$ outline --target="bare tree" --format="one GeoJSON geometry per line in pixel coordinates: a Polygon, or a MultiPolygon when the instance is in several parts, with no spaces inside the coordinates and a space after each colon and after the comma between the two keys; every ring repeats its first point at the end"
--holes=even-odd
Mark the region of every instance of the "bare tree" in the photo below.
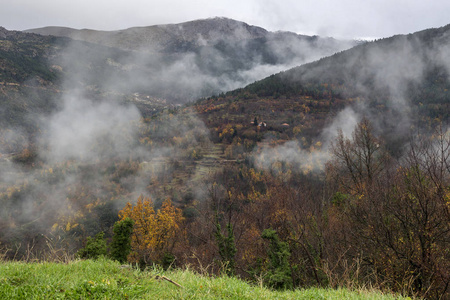
{"type": "Polygon", "coordinates": [[[340,134],[332,148],[333,157],[328,167],[328,176],[339,192],[346,195],[338,210],[334,208],[333,213],[341,216],[338,220],[346,226],[348,232],[344,236],[350,250],[345,254],[349,258],[359,255],[363,260],[365,273],[372,273],[383,280],[390,289],[438,299],[448,297],[450,280],[450,254],[448,250],[450,246],[450,170],[449,166],[450,156],[450,139],[448,133],[440,129],[432,137],[422,136],[415,137],[410,143],[409,149],[402,160],[392,161],[382,148],[382,142],[371,134],[370,125],[367,120],[363,120],[356,128],[351,140],[340,134]]]}
{"type": "Polygon", "coordinates": [[[333,156],[333,160],[328,166],[328,174],[334,177],[335,182],[346,192],[352,194],[363,193],[368,186],[372,185],[374,181],[381,173],[385,168],[389,160],[389,156],[383,147],[382,141],[373,134],[373,130],[369,121],[365,118],[356,126],[351,139],[345,137],[341,129],[337,138],[331,147],[331,152],[333,156]]]}

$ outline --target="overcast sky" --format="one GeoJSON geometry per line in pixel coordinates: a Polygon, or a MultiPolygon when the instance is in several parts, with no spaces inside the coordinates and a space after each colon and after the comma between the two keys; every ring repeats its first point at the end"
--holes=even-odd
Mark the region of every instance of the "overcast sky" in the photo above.
{"type": "Polygon", "coordinates": [[[21,30],[47,26],[63,26],[81,29],[114,30],[138,26],[146,26],[160,24],[179,23],[191,20],[220,16],[232,18],[273,31],[282,30],[311,35],[330,36],[340,38],[364,38],[387,37],[392,35],[409,33],[433,27],[440,27],[450,23],[450,0],[444,0],[248,0],[99,0],[0,0],[0,25],[10,30],[21,30]]]}

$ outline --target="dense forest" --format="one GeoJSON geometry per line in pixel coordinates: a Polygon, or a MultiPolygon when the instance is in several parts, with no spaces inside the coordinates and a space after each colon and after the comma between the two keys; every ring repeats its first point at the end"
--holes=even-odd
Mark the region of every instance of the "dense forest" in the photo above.
{"type": "MultiPolygon", "coordinates": [[[[17,59],[10,56],[7,39],[0,44],[1,68],[13,70],[10,75],[3,73],[0,142],[0,245],[6,259],[63,261],[69,257],[90,258],[104,255],[142,267],[158,264],[164,267],[189,267],[213,274],[225,273],[277,289],[322,286],[336,287],[373,286],[384,290],[433,299],[444,299],[450,296],[450,178],[449,91],[447,52],[449,43],[448,26],[363,44],[320,60],[269,77],[244,88],[202,99],[184,106],[149,100],[139,94],[105,92],[99,79],[112,68],[111,64],[94,65],[86,60],[68,63],[69,68],[43,68],[38,61],[49,57],[66,39],[30,46],[20,43],[17,59]],[[83,69],[90,65],[89,76],[66,84],[61,81],[74,66],[83,69]],[[80,86],[92,79],[93,85],[81,91],[80,86]],[[21,64],[28,59],[34,62],[21,64]]],[[[108,56],[124,53],[102,46],[93,50],[84,41],[78,49],[90,49],[98,56],[104,49],[108,56]]]]}

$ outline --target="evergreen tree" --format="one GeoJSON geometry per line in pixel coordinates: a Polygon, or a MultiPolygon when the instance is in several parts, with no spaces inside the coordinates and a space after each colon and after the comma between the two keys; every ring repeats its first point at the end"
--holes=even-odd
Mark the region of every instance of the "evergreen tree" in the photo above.
{"type": "Polygon", "coordinates": [[[291,269],[289,264],[289,260],[290,254],[289,245],[285,242],[280,241],[278,236],[275,230],[271,229],[265,229],[262,234],[262,238],[266,239],[270,241],[270,246],[268,251],[268,255],[270,260],[270,264],[268,270],[267,278],[267,282],[269,286],[275,289],[288,289],[293,287],[293,284],[291,274],[291,269]]]}
{"type": "Polygon", "coordinates": [[[131,250],[131,236],[133,229],[134,222],[131,218],[126,218],[120,221],[119,221],[114,224],[113,233],[114,233],[111,245],[111,258],[120,262],[124,264],[127,260],[127,257],[131,250]]]}

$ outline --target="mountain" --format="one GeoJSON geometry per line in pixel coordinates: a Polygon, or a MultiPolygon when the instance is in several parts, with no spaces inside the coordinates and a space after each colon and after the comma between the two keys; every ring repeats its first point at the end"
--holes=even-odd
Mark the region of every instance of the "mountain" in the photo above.
{"type": "Polygon", "coordinates": [[[0,99],[1,103],[0,110],[0,124],[3,128],[10,126],[22,126],[26,127],[31,126],[29,117],[30,113],[44,113],[49,111],[54,108],[51,100],[57,93],[59,72],[57,68],[53,68],[48,62],[49,58],[55,55],[58,51],[56,46],[58,38],[52,37],[45,37],[34,34],[29,34],[16,31],[9,31],[0,27],[0,99]]]}
{"type": "Polygon", "coordinates": [[[99,31],[88,29],[79,30],[65,27],[48,27],[26,30],[26,32],[64,37],[69,37],[76,40],[80,40],[128,50],[140,50],[152,52],[182,52],[188,49],[193,49],[200,46],[211,45],[221,40],[235,41],[259,38],[266,36],[268,33],[265,29],[258,27],[249,25],[245,23],[225,18],[214,18],[194,21],[178,24],[157,25],[145,27],[135,27],[127,29],[115,31],[99,31]]]}
{"type": "Polygon", "coordinates": [[[50,46],[57,39],[54,37],[44,37],[34,34],[28,34],[16,31],[9,31],[4,28],[0,27],[0,57],[2,64],[1,66],[0,81],[4,82],[15,83],[22,82],[31,77],[36,76],[40,77],[42,81],[51,82],[55,78],[53,73],[46,67],[48,57],[53,54],[49,53],[55,49],[50,46]]]}
{"type": "Polygon", "coordinates": [[[0,77],[3,106],[0,110],[1,122],[9,124],[21,124],[27,120],[26,112],[50,112],[64,93],[70,91],[96,98],[117,98],[135,103],[144,112],[150,112],[156,107],[164,106],[165,102],[180,103],[238,88],[274,73],[328,55],[355,45],[354,41],[339,41],[331,38],[309,37],[287,32],[269,32],[262,28],[225,18],[215,18],[170,25],[161,25],[114,31],[77,30],[68,28],[50,27],[22,32],[0,29],[0,77]]]}
{"type": "MultiPolygon", "coordinates": [[[[51,27],[29,30],[25,32],[64,37],[129,52],[125,55],[108,60],[108,64],[113,65],[118,69],[110,74],[113,79],[107,78],[103,81],[115,81],[114,88],[129,93],[136,92],[180,103],[238,88],[277,72],[333,54],[356,45],[356,41],[342,41],[314,36],[305,36],[287,32],[270,32],[262,28],[226,18],[211,18],[213,19],[198,20],[179,24],[159,25],[114,31],[77,30],[69,28],[51,27]],[[116,77],[121,78],[116,85],[116,77]],[[126,68],[127,74],[123,74],[126,68]]],[[[74,50],[68,48],[68,53],[74,50]]]]}
{"type": "Polygon", "coordinates": [[[374,122],[379,132],[392,142],[396,141],[413,127],[419,128],[427,124],[432,120],[439,120],[448,124],[450,108],[450,84],[449,80],[450,68],[449,58],[450,48],[450,25],[441,28],[430,29],[406,35],[399,35],[363,44],[311,63],[296,67],[251,84],[244,88],[229,92],[223,95],[199,101],[196,107],[210,127],[217,127],[225,118],[235,124],[248,125],[254,117],[272,126],[275,132],[284,133],[286,140],[296,136],[305,137],[311,141],[322,137],[323,131],[328,126],[345,128],[350,121],[366,116],[374,122]],[[283,128],[282,123],[290,124],[283,128]]]}
{"type": "MultiPolygon", "coordinates": [[[[257,39],[262,39],[275,42],[289,41],[289,44],[296,42],[306,41],[315,43],[319,46],[326,46],[328,51],[333,49],[336,50],[352,46],[356,43],[352,41],[338,41],[331,38],[320,38],[316,36],[312,37],[288,32],[270,32],[260,27],[250,25],[243,22],[221,17],[199,20],[176,24],[157,25],[145,27],[135,27],[127,29],[115,31],[99,31],[88,29],[79,30],[65,27],[46,27],[26,30],[25,32],[64,37],[68,37],[76,40],[80,40],[126,50],[134,50],[165,53],[176,53],[189,51],[193,51],[199,47],[212,46],[224,41],[230,44],[257,39]]],[[[302,49],[293,49],[293,51],[302,51],[302,49]]]]}
{"type": "MultiPolygon", "coordinates": [[[[268,95],[281,91],[273,85],[276,81],[282,81],[286,86],[281,92],[287,95],[291,93],[305,92],[321,86],[328,85],[328,90],[338,93],[336,96],[347,98],[355,97],[397,99],[403,98],[410,99],[423,84],[443,84],[447,84],[447,78],[450,67],[448,60],[448,55],[450,48],[450,25],[440,28],[426,30],[407,35],[400,35],[357,46],[352,49],[319,60],[315,62],[294,68],[248,86],[246,90],[258,93],[260,95],[268,95]]],[[[446,97],[443,102],[448,102],[446,97]]]]}

